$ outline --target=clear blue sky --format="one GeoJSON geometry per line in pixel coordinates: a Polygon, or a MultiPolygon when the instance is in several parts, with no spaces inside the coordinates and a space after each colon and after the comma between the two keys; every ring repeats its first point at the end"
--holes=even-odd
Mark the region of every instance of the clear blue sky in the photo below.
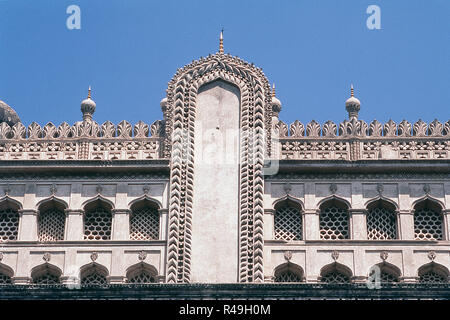
{"type": "Polygon", "coordinates": [[[279,118],[289,123],[297,119],[305,123],[314,119],[322,123],[328,120],[339,122],[347,117],[344,104],[349,95],[349,83],[354,83],[356,95],[362,102],[360,117],[368,122],[374,119],[384,122],[391,118],[395,121],[407,120],[414,122],[421,118],[428,123],[437,117],[442,123],[450,119],[450,0],[369,0],[280,0],[192,0],[188,1],[100,0],[0,0],[0,98],[15,108],[25,125],[35,121],[42,125],[48,122],[56,124],[66,121],[71,124],[81,119],[80,102],[86,97],[88,85],[92,86],[97,108],[94,118],[99,123],[109,120],[116,123],[124,119],[134,123],[140,120],[150,123],[163,117],[158,103],[164,97],[167,84],[177,69],[197,58],[217,51],[220,28],[225,27],[225,52],[238,56],[261,67],[271,83],[276,82],[277,95],[284,105],[279,118]],[[68,30],[66,26],[66,9],[71,3],[81,7],[81,30],[68,30]],[[381,30],[368,30],[366,7],[376,3],[381,9],[381,30]]]}

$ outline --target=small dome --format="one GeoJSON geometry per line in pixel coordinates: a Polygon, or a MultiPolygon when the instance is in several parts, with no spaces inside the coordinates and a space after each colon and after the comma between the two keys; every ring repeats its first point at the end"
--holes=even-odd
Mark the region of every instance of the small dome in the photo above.
{"type": "Polygon", "coordinates": [[[21,122],[21,121],[18,115],[13,108],[12,108],[4,102],[0,100],[0,123],[5,122],[12,126],[17,123],[21,122]]]}
{"type": "Polygon", "coordinates": [[[279,113],[281,110],[281,105],[282,105],[280,100],[274,96],[272,98],[272,110],[275,112],[279,113]]]}
{"type": "Polygon", "coordinates": [[[356,98],[354,96],[350,97],[350,98],[346,100],[345,105],[348,106],[352,105],[356,105],[360,106],[360,101],[356,98]]]}
{"type": "Polygon", "coordinates": [[[96,104],[91,98],[87,98],[81,102],[81,111],[82,111],[84,115],[84,113],[88,113],[92,114],[95,112],[96,104]]]}

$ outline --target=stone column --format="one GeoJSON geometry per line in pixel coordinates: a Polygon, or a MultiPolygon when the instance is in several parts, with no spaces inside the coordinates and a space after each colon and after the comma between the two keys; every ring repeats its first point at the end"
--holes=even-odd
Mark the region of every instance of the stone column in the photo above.
{"type": "Polygon", "coordinates": [[[274,228],[274,217],[276,210],[274,209],[264,209],[264,240],[271,240],[275,239],[274,228]]]}
{"type": "Polygon", "coordinates": [[[83,240],[84,236],[84,231],[83,218],[84,210],[78,209],[65,209],[66,217],[66,221],[65,240],[78,241],[83,240]]]}
{"type": "Polygon", "coordinates": [[[367,210],[365,209],[350,209],[349,211],[350,219],[351,235],[351,239],[356,240],[367,240],[367,224],[366,220],[367,210]]]}
{"type": "Polygon", "coordinates": [[[318,209],[305,209],[303,216],[304,218],[303,224],[304,226],[304,240],[318,240],[320,239],[320,235],[319,228],[320,230],[319,218],[320,210],[318,209]]]}
{"type": "Polygon", "coordinates": [[[112,235],[111,239],[114,240],[129,240],[129,233],[130,223],[129,225],[131,210],[129,209],[113,209],[112,212],[113,217],[112,218],[112,235]]]}
{"type": "Polygon", "coordinates": [[[18,241],[38,241],[37,232],[37,217],[38,211],[34,209],[23,209],[19,210],[20,217],[19,224],[18,241]]]}
{"type": "Polygon", "coordinates": [[[168,212],[169,212],[167,208],[162,208],[158,210],[160,219],[159,236],[159,240],[167,240],[168,238],[168,212]]]}
{"type": "Polygon", "coordinates": [[[448,242],[450,239],[450,209],[445,209],[442,211],[444,219],[443,220],[444,225],[443,227],[444,229],[443,240],[447,240],[448,242]]]}
{"type": "Polygon", "coordinates": [[[30,261],[29,256],[30,258],[29,250],[23,249],[18,251],[17,261],[20,261],[17,265],[16,271],[13,277],[12,278],[12,283],[15,284],[27,284],[31,283],[30,270],[30,261]]]}
{"type": "Polygon", "coordinates": [[[413,240],[414,238],[414,210],[410,211],[411,210],[400,210],[398,213],[398,223],[399,239],[404,240],[413,240]]]}

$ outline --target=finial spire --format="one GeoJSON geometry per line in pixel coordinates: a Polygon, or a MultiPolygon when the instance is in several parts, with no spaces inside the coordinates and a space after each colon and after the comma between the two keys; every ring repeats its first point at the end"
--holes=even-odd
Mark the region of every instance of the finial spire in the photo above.
{"type": "Polygon", "coordinates": [[[220,35],[219,51],[219,53],[223,54],[224,53],[223,40],[223,33],[224,29],[222,28],[220,35]]]}
{"type": "Polygon", "coordinates": [[[88,94],[87,98],[90,99],[91,99],[91,86],[89,86],[88,90],[88,94]]]}
{"type": "Polygon", "coordinates": [[[275,87],[275,83],[273,83],[272,88],[272,97],[275,97],[276,96],[275,87]]]}
{"type": "Polygon", "coordinates": [[[353,98],[355,93],[355,92],[353,88],[353,82],[350,86],[350,94],[353,98]]]}

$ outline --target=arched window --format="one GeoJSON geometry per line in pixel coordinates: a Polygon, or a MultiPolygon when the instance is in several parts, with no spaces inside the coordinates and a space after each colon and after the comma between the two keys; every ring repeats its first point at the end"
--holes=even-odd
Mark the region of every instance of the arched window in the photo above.
{"type": "Polygon", "coordinates": [[[137,265],[130,267],[129,271],[127,273],[127,283],[141,284],[156,283],[157,281],[157,271],[154,267],[142,262],[137,265]]]}
{"type": "Polygon", "coordinates": [[[52,200],[53,201],[46,202],[39,206],[38,229],[38,237],[39,241],[43,242],[50,241],[55,241],[64,240],[65,222],[65,214],[64,212],[65,206],[60,203],[56,201],[52,200]]]}
{"type": "Polygon", "coordinates": [[[136,203],[131,206],[130,225],[130,240],[159,240],[159,228],[160,222],[158,209],[158,205],[151,201],[145,199],[136,203]]]}
{"type": "Polygon", "coordinates": [[[290,241],[295,240],[302,240],[302,216],[299,205],[291,200],[286,200],[279,203],[275,206],[274,229],[275,239],[280,240],[290,241]]]}
{"type": "Polygon", "coordinates": [[[10,268],[5,266],[5,265],[0,264],[0,285],[7,285],[12,283],[12,281],[11,277],[13,276],[13,272],[10,268]]]}
{"type": "Polygon", "coordinates": [[[419,283],[426,284],[440,284],[449,282],[449,273],[448,269],[441,265],[434,262],[433,262],[421,267],[418,272],[419,278],[419,283]]]}
{"type": "Polygon", "coordinates": [[[281,283],[291,283],[302,282],[303,276],[303,272],[300,266],[297,265],[289,262],[282,265],[276,268],[274,275],[274,282],[281,283]]]}
{"type": "Polygon", "coordinates": [[[397,239],[397,222],[395,210],[395,206],[386,201],[379,200],[368,206],[367,221],[367,234],[369,240],[382,240],[397,239]]]}
{"type": "Polygon", "coordinates": [[[93,263],[86,267],[82,268],[82,269],[81,273],[80,271],[81,285],[103,285],[107,284],[107,278],[108,273],[106,269],[106,268],[95,263],[93,263]]]}
{"type": "Polygon", "coordinates": [[[58,268],[51,265],[47,263],[47,264],[42,265],[34,268],[31,274],[32,279],[32,283],[42,285],[48,285],[59,284],[60,282],[61,271],[58,268]]]}
{"type": "Polygon", "coordinates": [[[379,277],[379,281],[382,283],[395,283],[399,282],[400,272],[400,270],[395,266],[389,263],[385,262],[376,265],[375,267],[371,268],[369,276],[374,277],[375,280],[378,280],[375,274],[374,273],[379,271],[380,272],[379,277]]]}
{"type": "Polygon", "coordinates": [[[414,210],[414,226],[415,240],[443,240],[443,217],[441,212],[442,208],[437,204],[433,202],[428,199],[422,201],[415,205],[414,210]]]}
{"type": "Polygon", "coordinates": [[[349,268],[339,263],[336,262],[324,267],[321,272],[320,282],[330,284],[339,284],[350,283],[351,281],[352,274],[349,268]]]}
{"type": "Polygon", "coordinates": [[[342,202],[335,199],[332,199],[322,204],[320,208],[320,239],[326,240],[349,239],[349,218],[348,209],[347,205],[342,202]]]}
{"type": "Polygon", "coordinates": [[[17,240],[18,234],[19,220],[19,216],[18,212],[19,208],[17,204],[7,200],[0,203],[0,242],[13,241],[17,240]]]}
{"type": "Polygon", "coordinates": [[[111,229],[112,223],[111,206],[104,201],[99,199],[95,201],[90,203],[85,206],[84,223],[84,240],[111,240],[111,229]]]}

